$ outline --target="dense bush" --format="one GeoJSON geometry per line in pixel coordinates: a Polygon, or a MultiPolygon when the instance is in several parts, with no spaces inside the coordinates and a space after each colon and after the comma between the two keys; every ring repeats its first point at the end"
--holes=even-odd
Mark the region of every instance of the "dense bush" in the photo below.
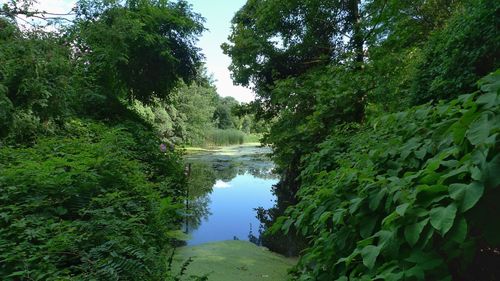
{"type": "Polygon", "coordinates": [[[10,140],[17,142],[32,142],[37,134],[49,131],[53,127],[55,122],[60,123],[62,119],[72,113],[74,108],[72,102],[76,90],[74,78],[73,64],[70,59],[70,50],[62,44],[62,39],[51,33],[33,32],[22,33],[15,25],[6,19],[0,18],[0,79],[0,126],[1,130],[0,137],[4,137],[10,133],[10,140]]]}
{"type": "Polygon", "coordinates": [[[413,82],[413,88],[412,99],[414,104],[421,104],[431,100],[452,99],[461,93],[472,92],[475,88],[475,83],[479,78],[500,67],[500,21],[500,2],[492,0],[465,1],[464,7],[451,17],[444,28],[435,32],[430,38],[423,51],[423,57],[417,68],[416,75],[413,82]]]}
{"type": "Polygon", "coordinates": [[[119,125],[111,127],[99,123],[75,120],[65,125],[65,135],[49,138],[40,138],[34,147],[22,148],[4,147],[0,149],[0,191],[0,274],[3,280],[17,280],[21,279],[48,280],[76,279],[83,280],[115,280],[119,279],[148,280],[159,280],[167,276],[166,256],[179,221],[178,208],[182,207],[175,202],[184,179],[178,156],[173,152],[161,153],[153,136],[138,125],[119,125]]]}
{"type": "MultiPolygon", "coordinates": [[[[134,101],[167,103],[172,89],[182,79],[189,81],[196,78],[201,55],[194,44],[203,29],[200,18],[185,1],[76,1],[75,18],[53,32],[35,25],[57,15],[36,10],[31,1],[12,1],[0,5],[0,275],[3,280],[169,280],[171,269],[168,265],[169,255],[179,233],[185,176],[179,153],[160,145],[167,137],[168,125],[156,126],[129,107],[134,101]],[[19,27],[19,17],[28,17],[29,27],[19,27]]],[[[165,110],[158,117],[164,117],[165,110]]]]}
{"type": "Polygon", "coordinates": [[[490,280],[499,274],[497,266],[500,258],[495,252],[500,245],[499,226],[494,220],[500,213],[498,205],[500,178],[498,172],[500,168],[500,70],[480,81],[481,92],[461,96],[455,100],[435,106],[425,105],[372,120],[365,125],[351,124],[339,129],[320,145],[320,150],[305,158],[301,177],[303,184],[298,192],[299,203],[287,210],[288,218],[283,217],[273,228],[287,231],[292,225],[311,242],[299,261],[298,280],[452,280],[490,280]]]}

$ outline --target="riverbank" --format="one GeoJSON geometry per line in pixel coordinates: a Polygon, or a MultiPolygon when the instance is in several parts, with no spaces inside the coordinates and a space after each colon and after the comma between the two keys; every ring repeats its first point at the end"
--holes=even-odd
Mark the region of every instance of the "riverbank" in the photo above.
{"type": "Polygon", "coordinates": [[[193,146],[185,147],[183,150],[188,154],[198,153],[203,152],[221,152],[234,150],[235,147],[257,147],[261,146],[261,143],[257,141],[253,141],[255,142],[248,142],[241,144],[230,145],[222,146],[209,146],[205,147],[193,146]]]}
{"type": "Polygon", "coordinates": [[[235,241],[228,241],[216,242],[178,248],[177,254],[174,258],[174,268],[181,268],[183,263],[191,257],[192,261],[188,266],[184,275],[185,281],[190,276],[207,276],[209,281],[245,281],[268,280],[276,281],[287,280],[287,271],[296,264],[297,260],[293,258],[287,258],[251,243],[246,241],[235,241]]]}

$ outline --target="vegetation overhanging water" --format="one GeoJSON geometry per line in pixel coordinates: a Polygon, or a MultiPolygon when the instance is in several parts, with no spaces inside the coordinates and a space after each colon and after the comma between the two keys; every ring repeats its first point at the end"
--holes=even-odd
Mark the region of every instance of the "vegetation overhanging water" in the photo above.
{"type": "Polygon", "coordinates": [[[195,245],[208,242],[227,240],[248,240],[259,245],[260,223],[256,216],[256,208],[261,207],[267,209],[272,207],[275,203],[275,197],[272,191],[272,186],[278,182],[278,177],[272,172],[274,165],[269,157],[271,150],[267,147],[261,147],[257,144],[230,146],[212,150],[206,150],[188,154],[185,158],[191,169],[188,181],[188,202],[186,202],[187,216],[184,229],[189,235],[188,245],[195,245]]]}

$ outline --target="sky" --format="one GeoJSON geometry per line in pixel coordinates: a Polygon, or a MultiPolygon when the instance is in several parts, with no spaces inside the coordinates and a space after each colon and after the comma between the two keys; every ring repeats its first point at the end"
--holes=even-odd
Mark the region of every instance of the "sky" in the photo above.
{"type": "MultiPolygon", "coordinates": [[[[247,102],[252,101],[255,97],[252,91],[243,87],[233,85],[228,68],[231,62],[229,57],[223,54],[220,44],[226,42],[230,32],[231,20],[234,15],[246,2],[246,0],[188,0],[192,5],[194,11],[202,15],[206,19],[205,26],[209,31],[205,31],[198,44],[206,58],[206,66],[217,82],[215,82],[219,95],[224,96],[231,96],[241,102],[247,102]]],[[[76,0],[39,0],[35,8],[52,13],[66,13],[71,10],[76,0]]],[[[0,4],[5,3],[7,0],[0,0],[0,4]]]]}
{"type": "Polygon", "coordinates": [[[205,32],[200,40],[199,45],[202,49],[206,57],[206,63],[209,73],[213,73],[214,77],[217,80],[216,85],[220,96],[232,96],[241,102],[248,102],[254,99],[254,95],[252,91],[243,87],[233,85],[228,68],[231,62],[230,58],[223,54],[220,44],[226,42],[230,33],[231,21],[234,15],[246,2],[246,0],[188,0],[193,6],[193,10],[201,14],[206,20],[205,27],[210,30],[205,32]]]}

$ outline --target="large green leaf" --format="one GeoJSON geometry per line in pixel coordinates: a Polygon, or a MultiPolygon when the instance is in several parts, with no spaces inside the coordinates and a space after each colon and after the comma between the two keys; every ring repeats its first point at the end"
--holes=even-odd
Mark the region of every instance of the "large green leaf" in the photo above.
{"type": "Polygon", "coordinates": [[[485,183],[485,185],[489,188],[495,188],[499,186],[500,184],[500,154],[498,154],[490,161],[486,163],[483,173],[483,179],[485,183]]]}
{"type": "Polygon", "coordinates": [[[372,210],[377,210],[380,205],[386,194],[386,190],[385,189],[381,189],[379,192],[374,195],[370,197],[369,202],[369,208],[372,210]]]}
{"type": "Polygon", "coordinates": [[[377,258],[380,253],[381,248],[379,246],[369,245],[362,249],[361,253],[363,260],[363,264],[371,270],[374,266],[377,258]]]}
{"type": "MultiPolygon", "coordinates": [[[[477,104],[481,104],[486,108],[490,108],[494,106],[498,105],[499,101],[498,99],[499,97],[497,93],[492,92],[481,95],[477,100],[477,104]]],[[[500,80],[496,82],[499,84],[500,80]]]]}
{"type": "Polygon", "coordinates": [[[451,128],[454,141],[455,144],[461,144],[464,138],[467,131],[467,129],[472,121],[477,117],[476,107],[474,107],[466,112],[460,119],[459,121],[454,124],[451,128]]]}
{"type": "Polygon", "coordinates": [[[478,145],[485,142],[488,138],[490,134],[490,131],[494,125],[493,117],[491,119],[491,113],[485,112],[478,117],[470,126],[466,134],[469,141],[474,145],[478,145]]]}
{"type": "Polygon", "coordinates": [[[439,207],[433,208],[430,212],[430,222],[433,227],[443,236],[450,230],[453,225],[454,220],[457,212],[457,208],[455,204],[451,204],[446,207],[439,207]]]}
{"type": "Polygon", "coordinates": [[[466,219],[462,217],[458,219],[454,226],[447,235],[447,239],[448,238],[460,244],[464,242],[466,237],[468,228],[466,219]]]}
{"type": "Polygon", "coordinates": [[[454,184],[450,185],[449,189],[450,195],[457,203],[461,212],[465,212],[473,207],[480,200],[483,195],[484,191],[484,185],[480,182],[473,182],[469,184],[454,184]]]}
{"type": "MultiPolygon", "coordinates": [[[[481,79],[478,84],[479,84],[482,91],[492,93],[498,94],[499,93],[500,85],[500,70],[497,69],[495,72],[481,79]]],[[[484,98],[488,101],[490,99],[484,98]]]]}
{"type": "Polygon", "coordinates": [[[404,216],[409,206],[409,203],[405,203],[400,205],[396,208],[396,213],[400,215],[400,216],[404,216]]]}
{"type": "Polygon", "coordinates": [[[362,223],[360,227],[360,234],[362,238],[366,238],[370,236],[372,234],[378,220],[378,216],[371,216],[362,223]]]}
{"type": "Polygon", "coordinates": [[[427,224],[429,220],[428,218],[413,224],[406,227],[404,233],[406,240],[411,246],[414,246],[418,241],[422,232],[422,231],[427,224]]]}

